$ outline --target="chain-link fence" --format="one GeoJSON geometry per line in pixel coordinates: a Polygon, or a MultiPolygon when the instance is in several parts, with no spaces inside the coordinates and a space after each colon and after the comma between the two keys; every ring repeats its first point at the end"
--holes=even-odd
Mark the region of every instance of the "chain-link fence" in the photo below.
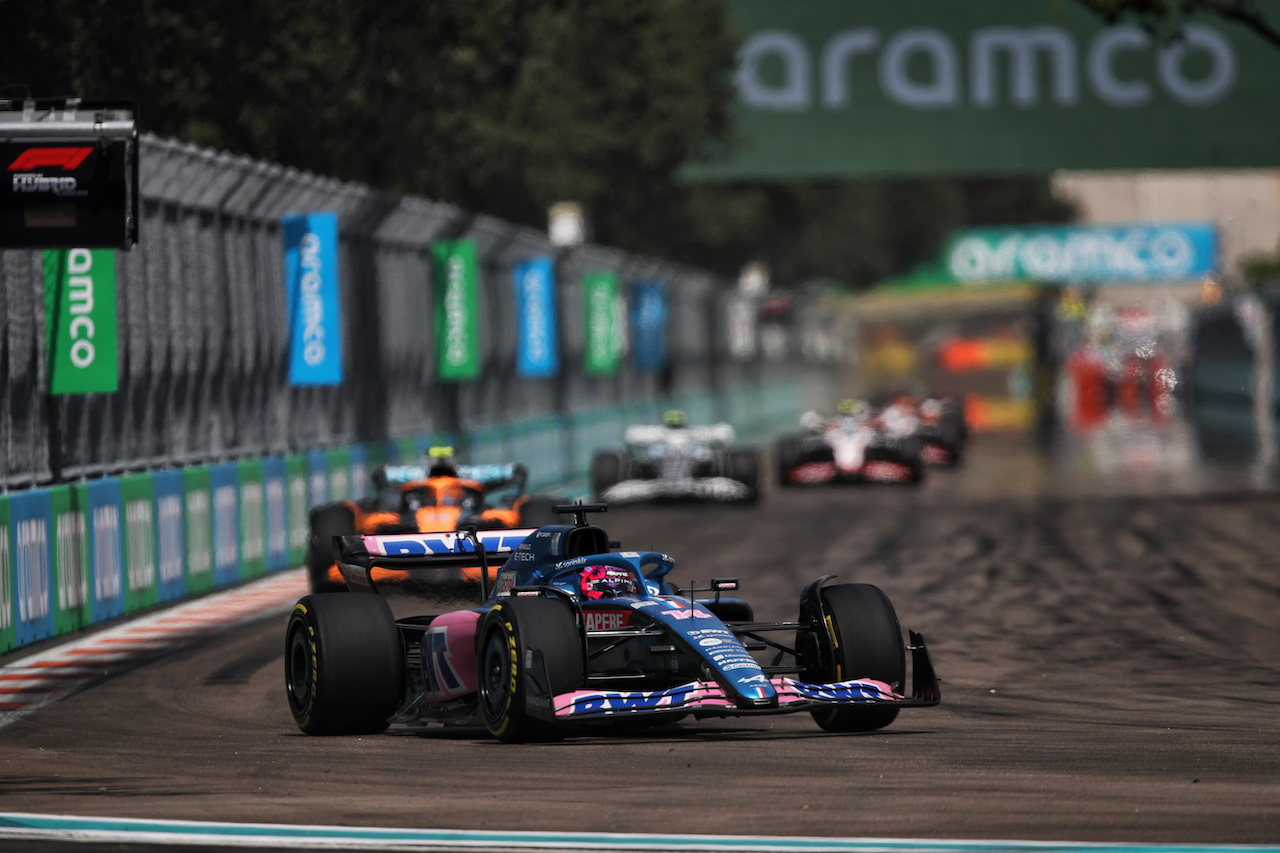
{"type": "Polygon", "coordinates": [[[116,394],[47,395],[42,258],[40,251],[0,251],[0,297],[6,322],[0,348],[4,386],[0,416],[1,480],[7,489],[135,469],[154,468],[455,430],[518,418],[724,388],[789,374],[793,361],[731,358],[725,311],[735,289],[710,274],[593,245],[558,251],[541,232],[422,199],[394,197],[360,186],[146,136],[141,143],[141,238],[134,250],[117,254],[120,382],[116,394]],[[345,382],[335,387],[292,387],[288,384],[288,331],[280,215],[321,210],[339,213],[345,382]],[[625,289],[635,280],[665,280],[670,308],[669,369],[641,373],[626,363],[614,377],[591,376],[584,371],[584,318],[580,298],[583,272],[614,271],[625,289]],[[481,278],[482,373],[476,382],[441,382],[436,377],[431,246],[435,240],[466,237],[476,242],[481,278]],[[552,380],[518,376],[513,267],[533,255],[557,256],[561,347],[561,374],[552,380]]]}

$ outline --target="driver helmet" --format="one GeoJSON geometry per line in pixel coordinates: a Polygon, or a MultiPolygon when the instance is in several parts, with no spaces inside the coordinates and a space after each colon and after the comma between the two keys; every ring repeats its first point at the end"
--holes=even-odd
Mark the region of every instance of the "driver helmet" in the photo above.
{"type": "Polygon", "coordinates": [[[584,567],[580,577],[580,598],[590,600],[635,595],[636,585],[633,573],[623,568],[613,566],[596,565],[584,567]]]}
{"type": "Polygon", "coordinates": [[[667,427],[682,428],[687,425],[687,419],[684,411],[676,409],[666,411],[663,417],[664,423],[667,427]]]}
{"type": "Polygon", "coordinates": [[[854,415],[858,407],[858,401],[852,398],[841,399],[837,406],[837,413],[844,416],[854,415]]]}
{"type": "Polygon", "coordinates": [[[457,477],[458,470],[452,458],[454,453],[453,448],[448,446],[437,446],[429,448],[428,455],[432,461],[428,473],[428,477],[457,477]]]}

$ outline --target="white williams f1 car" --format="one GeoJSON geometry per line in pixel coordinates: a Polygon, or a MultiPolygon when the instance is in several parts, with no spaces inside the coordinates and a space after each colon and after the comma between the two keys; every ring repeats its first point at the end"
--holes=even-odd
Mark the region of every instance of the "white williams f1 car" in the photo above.
{"type": "Polygon", "coordinates": [[[686,427],[682,412],[667,412],[664,425],[632,426],[625,431],[625,448],[597,451],[593,458],[591,468],[592,493],[597,500],[615,505],[635,502],[699,500],[744,503],[754,502],[759,496],[760,456],[755,449],[736,445],[733,427],[724,423],[706,426],[686,427]]]}

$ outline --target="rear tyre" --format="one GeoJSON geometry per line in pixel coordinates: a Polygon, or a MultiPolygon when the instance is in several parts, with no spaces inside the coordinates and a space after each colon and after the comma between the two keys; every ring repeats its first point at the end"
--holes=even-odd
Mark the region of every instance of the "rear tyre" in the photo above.
{"type": "Polygon", "coordinates": [[[301,731],[313,735],[370,734],[385,731],[402,698],[404,678],[404,649],[387,601],[372,594],[310,594],[299,601],[291,614],[286,634],[285,679],[290,710],[301,731]]]}
{"type": "Polygon", "coordinates": [[[314,508],[310,514],[310,533],[305,561],[312,593],[347,591],[346,583],[336,582],[329,577],[329,569],[334,565],[336,558],[333,543],[333,536],[355,535],[355,514],[349,505],[339,503],[314,508]]]}
{"type": "Polygon", "coordinates": [[[519,527],[524,528],[536,528],[551,524],[561,523],[563,519],[553,510],[556,505],[570,503],[566,500],[558,500],[552,497],[540,495],[528,497],[521,505],[519,511],[519,527]]]}
{"type": "MultiPolygon", "coordinates": [[[[871,584],[844,584],[821,589],[822,606],[828,620],[827,628],[833,649],[833,666],[828,672],[816,674],[826,683],[866,678],[884,682],[900,693],[905,682],[905,649],[898,620],[892,604],[882,590],[871,584]]],[[[834,732],[862,732],[880,729],[892,723],[898,714],[898,707],[868,705],[818,709],[810,713],[821,728],[834,732]]]]}
{"type": "Polygon", "coordinates": [[[749,496],[743,499],[742,503],[754,503],[758,500],[760,491],[760,464],[758,452],[751,448],[736,448],[730,451],[728,459],[728,473],[730,478],[746,486],[750,491],[749,496]]]}
{"type": "Polygon", "coordinates": [[[789,472],[799,464],[801,455],[800,440],[796,435],[786,435],[778,439],[775,450],[775,459],[778,481],[780,485],[790,485],[788,478],[789,472]]]}
{"type": "Polygon", "coordinates": [[[621,481],[624,467],[622,454],[616,451],[599,451],[593,455],[590,472],[593,500],[600,501],[602,493],[612,486],[621,481]]]}
{"type": "Polygon", "coordinates": [[[568,603],[558,598],[502,598],[481,621],[477,653],[479,706],[486,727],[492,735],[504,742],[544,741],[562,738],[566,732],[565,727],[531,716],[525,666],[536,663],[532,652],[540,651],[551,696],[575,690],[584,684],[584,656],[582,642],[574,614],[568,603]]]}

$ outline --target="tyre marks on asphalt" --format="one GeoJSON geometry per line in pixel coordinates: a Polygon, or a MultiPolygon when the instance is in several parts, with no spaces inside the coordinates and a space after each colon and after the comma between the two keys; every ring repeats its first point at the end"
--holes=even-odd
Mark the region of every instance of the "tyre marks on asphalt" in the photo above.
{"type": "Polygon", "coordinates": [[[162,611],[63,644],[0,667],[0,728],[85,688],[151,660],[172,649],[226,628],[282,612],[307,592],[306,572],[299,569],[274,575],[239,588],[218,593],[162,611]]]}

